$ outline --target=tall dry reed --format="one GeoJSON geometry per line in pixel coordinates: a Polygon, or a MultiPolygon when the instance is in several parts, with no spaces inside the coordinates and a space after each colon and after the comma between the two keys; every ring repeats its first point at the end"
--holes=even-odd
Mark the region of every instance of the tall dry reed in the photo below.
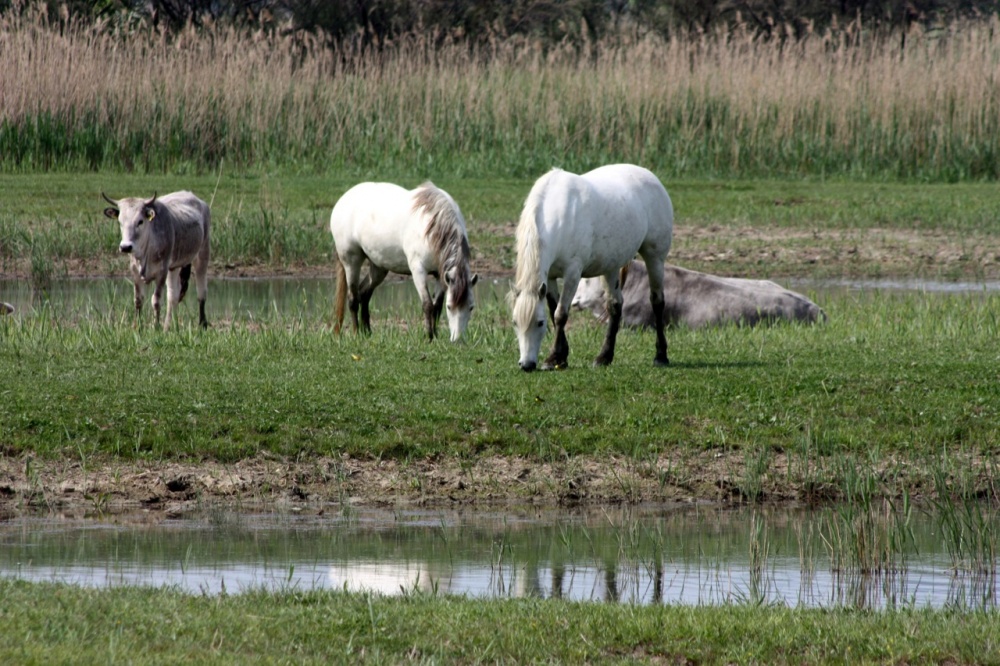
{"type": "Polygon", "coordinates": [[[660,38],[608,39],[583,56],[571,47],[548,49],[526,40],[510,40],[478,51],[456,43],[434,49],[430,39],[406,39],[379,53],[327,49],[309,36],[221,28],[168,35],[146,29],[127,31],[80,24],[52,26],[41,17],[4,17],[0,29],[0,168],[13,171],[46,168],[205,169],[220,162],[252,169],[263,165],[299,169],[531,175],[556,165],[579,170],[612,161],[634,161],[671,175],[748,175],[805,174],[950,180],[1000,177],[1000,20],[909,34],[904,52],[896,38],[875,38],[861,31],[815,34],[797,42],[762,41],[749,31],[660,38]]]}

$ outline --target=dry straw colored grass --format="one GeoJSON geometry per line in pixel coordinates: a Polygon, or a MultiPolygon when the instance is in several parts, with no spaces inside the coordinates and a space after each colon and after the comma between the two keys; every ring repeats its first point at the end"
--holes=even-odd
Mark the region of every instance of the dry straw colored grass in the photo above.
{"type": "Polygon", "coordinates": [[[245,167],[263,164],[322,170],[334,168],[532,174],[556,164],[583,169],[607,161],[635,161],[671,174],[763,175],[782,174],[843,174],[938,179],[997,178],[1000,170],[1000,20],[910,33],[902,51],[898,35],[879,39],[859,29],[812,35],[798,42],[762,41],[749,31],[674,37],[607,40],[584,55],[569,46],[546,49],[537,43],[515,39],[476,51],[455,43],[433,48],[429,39],[407,39],[378,54],[347,48],[332,52],[310,36],[221,28],[168,35],[145,29],[126,30],[72,23],[60,28],[41,19],[6,16],[0,26],[0,164],[7,170],[62,167],[159,169],[210,168],[222,160],[245,167]]]}

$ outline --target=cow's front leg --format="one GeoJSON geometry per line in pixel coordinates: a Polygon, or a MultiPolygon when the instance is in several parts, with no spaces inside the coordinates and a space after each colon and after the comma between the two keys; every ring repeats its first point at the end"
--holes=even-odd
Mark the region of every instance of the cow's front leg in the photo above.
{"type": "MultiPolygon", "coordinates": [[[[153,292],[152,299],[152,304],[155,315],[155,321],[158,328],[161,323],[161,301],[166,280],[166,274],[157,279],[153,292]]],[[[166,330],[166,326],[164,326],[164,330],[166,330]]]]}

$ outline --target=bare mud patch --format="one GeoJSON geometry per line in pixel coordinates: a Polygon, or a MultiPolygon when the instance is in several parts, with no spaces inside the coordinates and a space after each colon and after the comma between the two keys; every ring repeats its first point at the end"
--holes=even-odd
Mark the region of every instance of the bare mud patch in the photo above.
{"type": "MultiPolygon", "coordinates": [[[[233,463],[187,460],[153,462],[108,460],[82,462],[41,459],[29,455],[0,459],[0,515],[49,510],[96,512],[114,512],[140,509],[169,515],[182,513],[201,506],[315,508],[334,506],[405,506],[592,505],[622,503],[798,503],[827,504],[842,499],[842,481],[819,461],[810,468],[778,451],[763,470],[741,450],[692,452],[676,450],[643,460],[621,457],[579,456],[552,461],[505,456],[484,456],[474,460],[450,458],[409,461],[321,457],[295,461],[265,454],[233,463]]],[[[879,481],[880,494],[890,499],[906,494],[915,499],[933,497],[933,473],[911,459],[888,459],[866,472],[879,481]]],[[[997,499],[995,483],[985,462],[970,458],[965,469],[977,470],[974,483],[983,498],[997,499]]]]}

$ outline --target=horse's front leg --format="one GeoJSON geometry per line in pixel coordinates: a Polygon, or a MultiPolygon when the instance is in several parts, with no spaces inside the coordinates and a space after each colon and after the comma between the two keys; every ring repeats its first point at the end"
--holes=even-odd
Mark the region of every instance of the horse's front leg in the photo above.
{"type": "Polygon", "coordinates": [[[444,290],[436,297],[429,292],[428,275],[422,268],[415,268],[411,266],[411,271],[415,288],[420,296],[428,337],[431,341],[435,338],[437,320],[443,306],[444,290]]]}
{"type": "MultiPolygon", "coordinates": [[[[563,288],[553,315],[556,337],[552,351],[549,356],[542,364],[542,369],[562,369],[568,366],[569,347],[565,329],[568,319],[571,303],[581,277],[579,271],[566,274],[563,279],[563,288]]],[[[551,288],[547,290],[547,295],[551,292],[551,288]]]]}
{"type": "Polygon", "coordinates": [[[606,307],[609,321],[605,339],[601,351],[594,361],[594,366],[607,366],[611,364],[614,358],[617,334],[620,328],[623,306],[623,297],[621,289],[621,283],[618,271],[602,276],[606,295],[606,307]]]}

